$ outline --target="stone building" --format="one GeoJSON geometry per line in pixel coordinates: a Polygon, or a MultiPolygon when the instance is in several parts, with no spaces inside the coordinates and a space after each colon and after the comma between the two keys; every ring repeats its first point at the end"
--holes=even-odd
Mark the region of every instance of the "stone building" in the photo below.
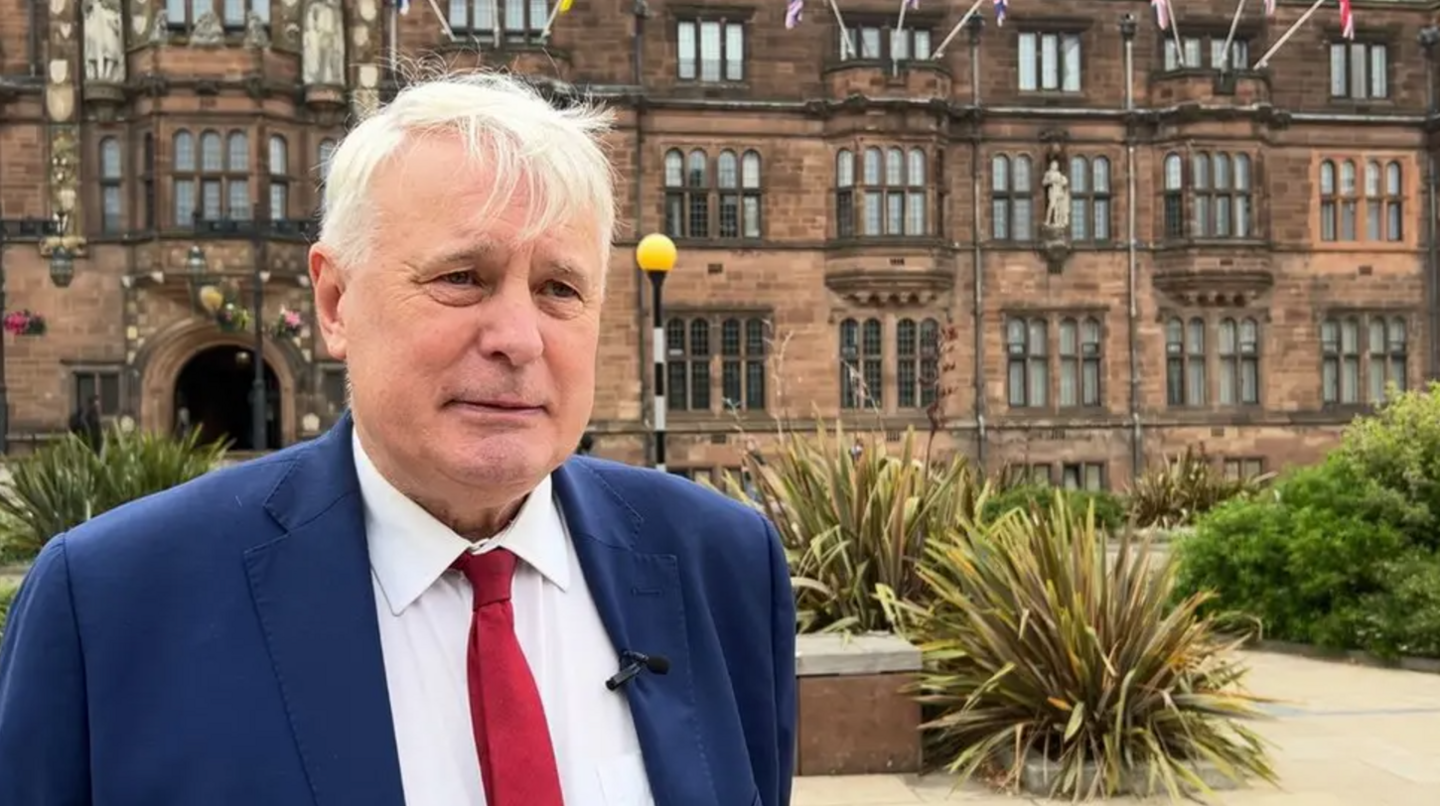
{"type": "Polygon", "coordinates": [[[107,415],[151,430],[174,428],[183,408],[192,424],[237,437],[240,448],[271,448],[315,436],[343,407],[343,369],[330,359],[310,325],[304,268],[327,152],[350,124],[391,92],[395,56],[435,55],[456,66],[486,64],[533,76],[560,103],[578,93],[604,99],[616,112],[613,147],[623,231],[617,234],[592,434],[597,455],[644,462],[649,447],[650,311],[645,280],[634,270],[633,245],[648,231],[670,234],[681,249],[666,290],[671,468],[689,474],[736,466],[779,422],[813,428],[816,415],[897,440],[906,428],[936,429],[940,451],[961,451],[994,468],[1021,464],[1056,481],[1084,486],[1124,485],[1138,465],[1198,443],[1237,474],[1313,460],[1334,443],[1339,427],[1383,397],[1389,384],[1413,387],[1436,375],[1437,257],[1431,131],[1439,39],[1427,3],[1357,2],[1354,41],[1344,41],[1334,5],[1319,10],[1263,68],[1265,52],[1310,5],[1282,0],[1273,20],[1248,4],[1226,55],[1233,3],[1196,0],[1177,8],[1177,31],[1160,31],[1142,0],[1030,0],[1012,3],[1004,26],[981,4],[983,23],[956,29],[969,3],[922,2],[896,31],[899,2],[811,0],[798,26],[784,27],[785,3],[581,0],[543,36],[550,9],[544,0],[415,0],[401,17],[383,0],[52,0],[17,4],[0,16],[0,215],[5,233],[6,312],[29,311],[45,318],[45,333],[5,334],[12,451],[63,429],[69,412],[94,393],[107,415]],[[268,433],[263,447],[250,442],[253,327],[242,314],[260,298],[268,433]],[[298,314],[298,328],[281,327],[285,312],[298,314]]]}

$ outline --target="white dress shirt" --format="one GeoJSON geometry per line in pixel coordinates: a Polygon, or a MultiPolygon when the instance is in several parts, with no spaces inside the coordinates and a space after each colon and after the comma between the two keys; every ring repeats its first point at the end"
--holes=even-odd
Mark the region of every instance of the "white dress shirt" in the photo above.
{"type": "Polygon", "coordinates": [[[376,598],[379,629],[406,806],[486,806],[473,734],[467,680],[467,653],[472,617],[472,590],[464,575],[448,568],[461,552],[502,546],[518,556],[512,599],[518,640],[537,682],[553,743],[566,806],[653,806],[632,717],[622,692],[609,692],[603,683],[618,670],[618,658],[593,602],[547,477],[531,494],[509,527],[491,540],[472,543],[445,526],[389,484],[369,461],[356,435],[353,441],[357,473],[364,501],[366,534],[376,598]]]}

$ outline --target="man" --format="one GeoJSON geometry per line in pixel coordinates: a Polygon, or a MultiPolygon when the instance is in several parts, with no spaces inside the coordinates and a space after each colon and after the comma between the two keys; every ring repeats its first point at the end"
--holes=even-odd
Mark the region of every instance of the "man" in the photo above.
{"type": "Polygon", "coordinates": [[[614,216],[609,167],[599,145],[607,121],[589,107],[555,110],[512,79],[485,74],[415,85],[353,131],[334,155],[327,181],[322,233],[309,258],[317,322],[331,354],[347,363],[351,412],[320,438],[111,511],[47,543],[15,601],[0,650],[0,803],[33,806],[255,806],[610,806],[781,806],[788,803],[795,737],[794,606],[785,560],[774,527],[749,508],[667,474],[572,455],[591,416],[599,326],[614,216]]]}
{"type": "Polygon", "coordinates": [[[95,452],[99,453],[103,446],[104,439],[100,400],[99,395],[92,395],[87,401],[72,414],[69,424],[69,432],[80,436],[95,452]]]}

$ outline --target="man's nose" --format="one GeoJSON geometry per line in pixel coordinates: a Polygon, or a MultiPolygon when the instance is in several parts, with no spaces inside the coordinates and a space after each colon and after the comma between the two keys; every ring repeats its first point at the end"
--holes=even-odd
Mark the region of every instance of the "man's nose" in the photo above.
{"type": "Polygon", "coordinates": [[[521,366],[537,360],[543,352],[543,342],[540,331],[542,313],[537,304],[527,278],[507,278],[497,287],[495,293],[478,309],[482,320],[477,344],[486,357],[504,361],[514,366],[521,366]]]}

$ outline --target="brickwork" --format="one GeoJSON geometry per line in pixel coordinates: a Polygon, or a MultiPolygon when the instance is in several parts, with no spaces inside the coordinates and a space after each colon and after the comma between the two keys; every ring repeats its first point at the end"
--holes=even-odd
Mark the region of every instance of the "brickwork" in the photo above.
{"type": "MultiPolygon", "coordinates": [[[[608,282],[594,423],[597,454],[643,462],[651,370],[649,287],[630,259],[636,236],[674,226],[682,261],[665,286],[666,307],[673,317],[708,328],[708,372],[680,364],[688,403],[668,416],[670,465],[705,470],[736,466],[751,437],[763,444],[779,419],[808,428],[816,414],[897,440],[904,429],[930,426],[914,375],[929,356],[900,356],[907,327],[932,320],[945,330],[942,451],[1054,470],[1100,464],[1106,484],[1122,486],[1141,463],[1196,443],[1226,458],[1263,458],[1268,470],[1319,457],[1366,402],[1371,381],[1400,353],[1410,387],[1432,375],[1433,242],[1428,218],[1427,56],[1416,36],[1435,16],[1417,7],[1357,6],[1357,44],[1386,50],[1383,71],[1357,67],[1342,96],[1332,98],[1331,44],[1340,34],[1335,9],[1323,8],[1262,71],[1240,70],[1226,89],[1211,66],[1211,38],[1225,38],[1234,4],[1203,0],[1179,8],[1178,30],[1202,63],[1167,69],[1166,38],[1140,0],[1014,4],[1006,24],[961,33],[938,60],[841,59],[834,16],[813,1],[800,28],[785,30],[782,4],[651,3],[641,24],[626,0],[579,3],[556,22],[548,48],[463,31],[450,43],[427,2],[397,20],[400,54],[555,78],[608,102],[617,119],[609,144],[621,219],[608,282]],[[871,147],[921,160],[915,187],[898,182],[897,233],[865,234],[866,151],[871,147]],[[878,405],[843,409],[842,329],[879,324],[878,405]],[[744,32],[739,80],[706,81],[709,56],[681,50],[680,27],[699,20],[744,32]],[[733,411],[723,394],[757,387],[740,329],[725,343],[726,321],[765,320],[764,409],[733,411]],[[1052,158],[1067,176],[1086,229],[1046,234],[1042,178],[1052,158]],[[704,230],[687,230],[697,193],[667,194],[667,154],[704,160],[704,230]],[[1172,353],[1166,329],[1173,320],[1204,331],[1204,376],[1192,375],[1185,342],[1172,353]],[[733,221],[721,217],[721,165],[731,153],[744,180],[733,221]],[[1044,323],[1044,377],[1027,375],[1038,354],[1015,339],[1009,322],[1044,323]],[[1095,322],[1094,353],[1070,355],[1066,327],[1095,322]],[[1022,83],[1065,73],[1078,63],[1078,86],[1029,90],[1022,83]],[[853,199],[837,191],[840,152],[855,154],[853,199]],[[1327,207],[1331,183],[1353,182],[1355,207],[1327,207]],[[1371,326],[1403,321],[1403,344],[1380,346],[1371,326]],[[1196,181],[1220,160],[1232,190],[1220,193],[1196,181]],[[1045,63],[1045,47],[1078,40],[1075,60],[1045,63]],[[1073,165],[1104,166],[1108,189],[1092,194],[1095,174],[1077,179],[1073,165]],[[1254,323],[1254,346],[1228,342],[1231,323],[1254,323]],[[1030,160],[1029,188],[1021,193],[1012,167],[1030,160]],[[753,177],[737,160],[750,151],[760,159],[753,177]],[[1124,14],[1135,18],[1131,43],[1121,34],[1124,14]],[[643,28],[636,81],[636,27],[643,28]],[[999,171],[1011,187],[993,190],[999,171]]],[[[284,218],[299,228],[317,209],[321,141],[338,139],[363,103],[328,104],[302,86],[297,22],[306,3],[273,2],[269,47],[254,47],[237,28],[215,46],[197,46],[184,26],[152,44],[149,3],[127,3],[127,86],[122,101],[88,100],[79,111],[83,223],[88,246],[69,288],[55,288],[25,220],[51,215],[50,111],[43,93],[52,28],[44,6],[0,0],[0,216],[6,224],[6,310],[29,308],[47,316],[45,336],[4,336],[12,440],[60,430],[75,398],[73,372],[100,368],[122,377],[123,412],[145,427],[165,427],[172,416],[173,381],[187,355],[215,343],[248,343],[248,336],[220,333],[196,310],[184,263],[191,244],[202,245],[211,271],[232,278],[246,304],[257,253],[250,234],[199,233],[175,223],[176,132],[247,134],[249,195],[258,197],[274,176],[289,186],[284,218]],[[100,143],[109,136],[122,142],[121,228],[104,230],[100,143]],[[286,142],[286,165],[272,166],[268,144],[276,134],[286,142]],[[30,10],[37,9],[40,51],[32,60],[30,10]]],[[[286,440],[308,437],[306,414],[329,419],[328,362],[316,333],[266,347],[281,382],[286,440]]],[[[284,306],[309,313],[302,230],[266,238],[266,322],[284,306]]],[[[392,16],[379,0],[346,0],[351,90],[384,58],[392,16]]],[[[1253,3],[1236,32],[1251,65],[1309,4],[1282,2],[1272,21],[1253,3]]],[[[968,5],[924,4],[906,22],[937,45],[968,5]]],[[[893,27],[896,2],[848,0],[840,6],[853,29],[893,27]]],[[[856,336],[862,377],[869,346],[856,336]]],[[[889,53],[888,31],[870,41],[889,53]]]]}

